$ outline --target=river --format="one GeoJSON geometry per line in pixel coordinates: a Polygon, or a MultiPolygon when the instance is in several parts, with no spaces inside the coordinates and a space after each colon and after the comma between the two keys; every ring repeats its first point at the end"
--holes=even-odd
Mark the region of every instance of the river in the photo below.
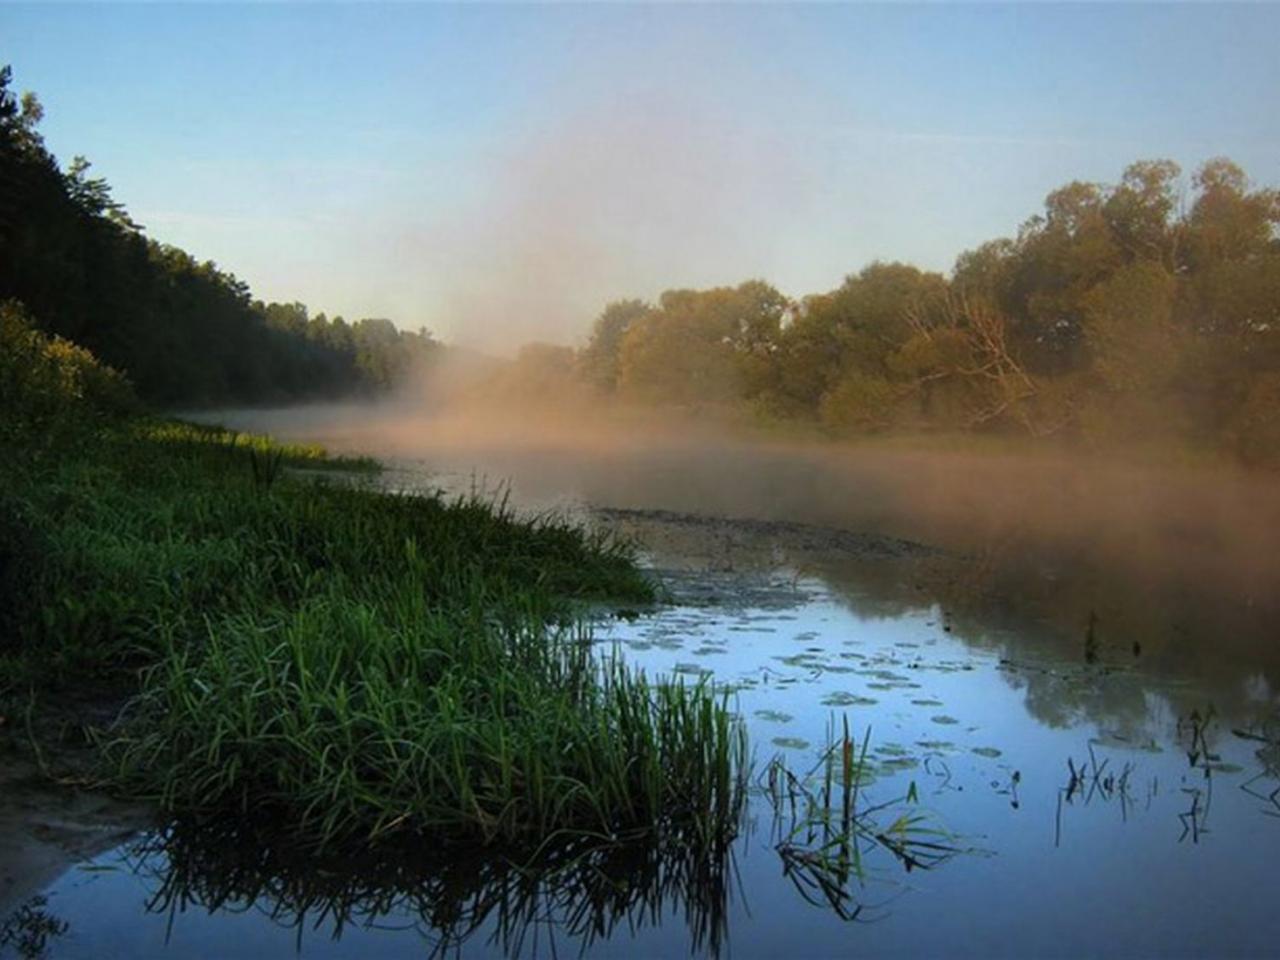
{"type": "Polygon", "coordinates": [[[10,919],[0,956],[95,957],[370,957],[562,955],[613,956],[1268,956],[1280,941],[1273,880],[1280,851],[1280,658],[1275,631],[1275,496],[1268,481],[1177,471],[892,451],[872,458],[721,442],[576,449],[559,442],[521,445],[368,436],[332,425],[256,414],[223,418],[385,457],[389,468],[377,482],[396,489],[503,489],[521,511],[561,510],[634,539],[669,602],[595,624],[596,648],[651,674],[717,683],[748,727],[756,765],[747,826],[722,865],[587,863],[546,880],[482,864],[424,879],[377,865],[319,872],[177,826],[138,834],[68,869],[10,919]],[[773,757],[800,774],[815,768],[846,721],[859,750],[867,744],[857,803],[868,813],[856,871],[816,867],[821,834],[769,785],[773,757]]]}

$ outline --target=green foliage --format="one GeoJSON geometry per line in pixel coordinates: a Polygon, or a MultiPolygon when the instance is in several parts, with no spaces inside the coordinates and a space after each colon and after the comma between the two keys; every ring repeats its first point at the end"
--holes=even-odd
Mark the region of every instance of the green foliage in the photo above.
{"type": "Polygon", "coordinates": [[[849,375],[823,396],[820,407],[820,416],[822,424],[833,432],[839,434],[872,432],[886,428],[892,420],[898,392],[894,385],[881,378],[855,372],[849,375]]]}
{"type": "Polygon", "coordinates": [[[48,551],[46,539],[35,526],[23,499],[6,490],[0,494],[0,658],[17,650],[19,633],[33,617],[38,615],[41,584],[48,551]]]}
{"type": "Polygon", "coordinates": [[[289,822],[296,844],[329,851],[410,835],[435,844],[537,846],[549,836],[682,838],[685,843],[722,842],[739,826],[747,765],[742,728],[711,688],[658,685],[593,655],[584,615],[594,604],[653,600],[653,585],[635,568],[626,545],[547,515],[525,521],[486,499],[387,494],[355,483],[311,481],[315,466],[368,468],[366,461],[329,461],[317,448],[276,445],[264,438],[171,422],[128,421],[39,464],[0,464],[0,590],[6,630],[4,687],[143,673],[141,691],[103,743],[111,784],[177,812],[253,811],[289,822]]]}
{"type": "Polygon", "coordinates": [[[740,407],[764,421],[802,428],[807,421],[837,435],[887,431],[1014,431],[1035,437],[1058,434],[1100,443],[1149,439],[1229,451],[1252,464],[1270,463],[1271,378],[1280,370],[1280,191],[1252,187],[1241,168],[1222,158],[1205,163],[1192,178],[1193,196],[1184,214],[1179,165],[1164,159],[1130,164],[1117,185],[1072,182],[1047,195],[1043,212],[1026,220],[1015,238],[992,241],[959,256],[950,279],[900,263],[873,263],[834,290],[792,303],[761,282],[704,291],[667,291],[654,308],[633,300],[609,306],[578,359],[579,375],[599,389],[640,404],[740,407]]]}
{"type": "Polygon", "coordinates": [[[857,920],[868,905],[862,900],[863,886],[880,865],[872,861],[887,857],[897,862],[905,872],[936,868],[964,850],[955,837],[919,806],[919,791],[913,781],[901,797],[872,805],[866,802],[866,788],[877,776],[870,755],[870,729],[860,742],[851,736],[847,715],[838,734],[834,721],[829,728],[827,745],[816,765],[806,772],[795,773],[780,755],[770,761],[761,785],[774,810],[773,837],[786,876],[809,903],[829,908],[844,920],[857,920]]]}
{"type": "Polygon", "coordinates": [[[746,768],[741,738],[720,701],[705,687],[652,686],[615,663],[606,667],[603,681],[589,648],[573,630],[550,633],[535,615],[493,626],[484,607],[432,611],[407,582],[388,589],[378,605],[353,603],[340,592],[312,597],[293,611],[267,610],[214,625],[203,646],[176,648],[150,674],[131,734],[108,746],[122,780],[177,811],[272,809],[319,845],[408,834],[440,837],[456,844],[535,844],[561,831],[611,836],[670,823],[705,826],[709,834],[735,823],[740,796],[733,770],[746,768]]]}
{"type": "Polygon", "coordinates": [[[147,238],[101,178],[90,177],[88,160],[77,156],[64,172],[45,147],[36,129],[44,111],[31,94],[19,101],[10,88],[11,74],[7,66],[0,73],[0,298],[24,301],[43,331],[85,347],[106,364],[127,374],[143,400],[162,406],[276,402],[383,392],[397,385],[434,354],[438,346],[428,334],[397,331],[387,320],[363,320],[349,326],[341,318],[309,320],[301,304],[265,304],[252,300],[244,283],[210,262],[200,263],[183,251],[147,238]]]}
{"type": "Polygon", "coordinates": [[[672,290],[662,294],[658,308],[634,316],[628,324],[618,351],[617,389],[620,395],[640,402],[691,406],[728,403],[752,389],[751,378],[758,373],[757,360],[767,356],[777,336],[788,303],[775,289],[759,281],[750,281],[735,288],[716,288],[708,291],[672,290]]]}
{"type": "Polygon", "coordinates": [[[648,315],[652,308],[642,300],[633,299],[609,303],[595,321],[587,344],[577,355],[578,374],[584,381],[599,391],[610,394],[618,387],[620,355],[624,337],[633,324],[648,315]]]}
{"type": "Polygon", "coordinates": [[[35,329],[21,304],[11,301],[0,305],[0,426],[0,445],[22,445],[31,453],[70,433],[82,433],[101,423],[133,412],[137,406],[131,387],[120,373],[99,363],[90,352],[59,337],[50,337],[35,329]]]}
{"type": "Polygon", "coordinates": [[[1109,391],[1159,393],[1169,388],[1181,354],[1181,332],[1173,323],[1173,307],[1176,288],[1174,277],[1158,263],[1140,261],[1118,270],[1091,290],[1085,300],[1085,340],[1090,350],[1093,370],[1109,391]]]}

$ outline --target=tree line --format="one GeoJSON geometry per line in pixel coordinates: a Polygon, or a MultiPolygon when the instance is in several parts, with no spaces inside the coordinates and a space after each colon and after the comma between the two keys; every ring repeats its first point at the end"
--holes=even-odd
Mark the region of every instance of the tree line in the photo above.
{"type": "MultiPolygon", "coordinates": [[[[874,262],[829,292],[789,299],[762,279],[708,290],[669,290],[652,302],[630,298],[606,305],[581,349],[531,343],[485,385],[498,398],[591,393],[633,404],[744,412],[759,421],[846,436],[893,432],[987,433],[1069,438],[1099,443],[1155,442],[1226,451],[1250,463],[1280,463],[1280,190],[1255,186],[1235,163],[1221,157],[1202,164],[1189,179],[1168,159],[1133,163],[1114,184],[1074,182],[1053,191],[1016,233],[961,254],[949,276],[902,263],[874,262]]],[[[18,300],[43,333],[73,342],[129,376],[142,398],[156,405],[287,402],[382,392],[444,351],[429,334],[401,332],[388,320],[313,316],[300,303],[262,303],[232,274],[147,237],[82,157],[61,168],[37,132],[43,111],[34,95],[15,96],[6,67],[0,71],[0,302],[18,300]]]]}
{"type": "Polygon", "coordinates": [[[587,389],[634,403],[743,409],[768,422],[817,425],[837,435],[889,432],[984,432],[1072,438],[1095,442],[1168,442],[1226,450],[1251,463],[1280,464],[1280,191],[1255,187],[1236,163],[1218,157],[1203,164],[1185,185],[1178,164],[1165,160],[1133,163],[1116,184],[1073,182],[1050,193],[1041,212],[1026,221],[1014,237],[994,240],[961,255],[949,277],[901,263],[874,262],[829,292],[790,300],[762,280],[708,290],[670,290],[653,303],[631,298],[605,306],[581,350],[540,346],[523,350],[508,378],[545,382],[554,375],[570,376],[587,389]]]}
{"type": "Polygon", "coordinates": [[[439,347],[427,331],[403,332],[386,319],[346,320],[311,314],[301,303],[262,303],[232,274],[148,237],[82,156],[62,168],[45,145],[38,128],[44,111],[34,94],[15,95],[9,66],[0,70],[0,303],[18,300],[44,333],[71,341],[127,375],[141,398],[157,406],[288,402],[384,392],[439,347]]]}

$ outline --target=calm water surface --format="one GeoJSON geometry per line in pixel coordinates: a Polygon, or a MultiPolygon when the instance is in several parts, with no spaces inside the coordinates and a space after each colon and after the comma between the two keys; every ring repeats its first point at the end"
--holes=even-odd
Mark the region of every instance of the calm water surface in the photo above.
{"type": "MultiPolygon", "coordinates": [[[[1280,738],[1270,650],[1213,658],[1208,670],[1203,647],[1214,638],[1143,633],[1099,616],[1089,644],[1086,608],[1057,619],[973,598],[972,561],[866,546],[800,528],[705,523],[688,517],[641,513],[593,515],[646,543],[646,561],[662,572],[674,602],[634,619],[604,620],[594,633],[597,646],[655,675],[711,678],[727,688],[750,733],[758,772],[777,754],[800,772],[818,762],[833,723],[847,718],[857,739],[869,731],[869,771],[862,804],[900,800],[944,832],[955,854],[929,870],[911,870],[882,848],[868,847],[863,878],[846,884],[845,918],[783,868],[774,807],[760,789],[750,799],[749,828],[735,845],[729,870],[714,883],[659,882],[652,870],[619,882],[655,888],[626,909],[611,909],[589,885],[513,906],[498,897],[442,937],[459,906],[388,895],[378,906],[351,884],[354,915],[336,930],[333,899],[309,898],[296,875],[248,902],[234,898],[235,883],[174,872],[155,836],[143,837],[66,872],[24,916],[32,939],[50,957],[420,957],[436,951],[449,955],[730,956],[1275,956],[1279,948],[1280,750],[1265,741],[1280,738]],[[234,891],[231,900],[209,910],[218,889],[234,891]]],[[[471,481],[464,469],[432,473],[430,483],[456,488],[471,481]]],[[[415,468],[406,466],[393,482],[411,487],[415,468]]],[[[0,956],[20,955],[13,936],[0,956]]]]}

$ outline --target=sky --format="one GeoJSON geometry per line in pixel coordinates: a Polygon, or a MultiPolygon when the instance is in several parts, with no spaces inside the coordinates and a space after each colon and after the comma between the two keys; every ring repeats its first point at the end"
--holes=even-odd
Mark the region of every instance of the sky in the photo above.
{"type": "Polygon", "coordinates": [[[388,317],[404,328],[427,327],[446,339],[501,352],[530,339],[579,344],[606,301],[763,278],[793,296],[825,291],[878,258],[947,272],[963,250],[1014,232],[1054,188],[1074,179],[1114,183],[1131,161],[1167,156],[1190,172],[1210,156],[1229,155],[1259,184],[1280,185],[1280,5],[663,5],[0,4],[0,61],[12,64],[16,88],[36,91],[45,108],[45,142],[63,163],[84,154],[148,233],[237,274],[264,300],[303,301],[316,313],[388,317]]]}

